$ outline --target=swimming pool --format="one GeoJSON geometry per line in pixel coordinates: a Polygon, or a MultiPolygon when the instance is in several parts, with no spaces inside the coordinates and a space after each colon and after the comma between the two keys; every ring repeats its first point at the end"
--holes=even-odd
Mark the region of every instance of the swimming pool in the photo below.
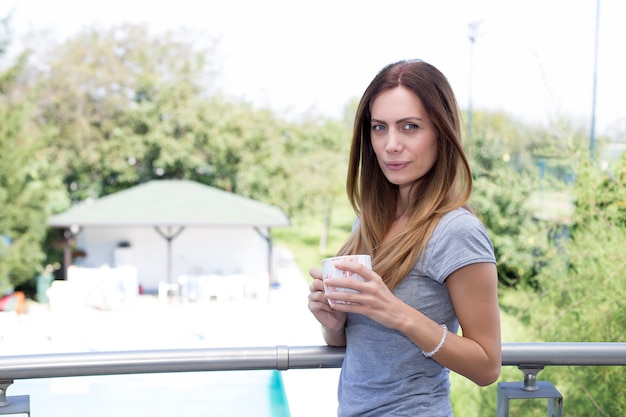
{"type": "Polygon", "coordinates": [[[172,416],[241,417],[291,417],[280,371],[217,371],[211,372],[159,374],[140,374],[87,377],[75,377],[16,381],[7,392],[9,396],[30,395],[31,415],[39,417],[129,417],[168,417],[172,416]]]}

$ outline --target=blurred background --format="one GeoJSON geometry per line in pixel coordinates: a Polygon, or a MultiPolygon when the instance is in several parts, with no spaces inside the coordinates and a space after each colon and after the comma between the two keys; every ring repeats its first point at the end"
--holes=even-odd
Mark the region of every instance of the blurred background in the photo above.
{"type": "MultiPolygon", "coordinates": [[[[263,229],[262,239],[297,267],[286,275],[305,287],[308,269],[336,252],[350,231],[355,216],[344,195],[345,169],[356,100],[379,69],[390,62],[406,58],[421,58],[435,65],[450,79],[462,111],[465,140],[474,171],[475,188],[471,201],[491,235],[497,256],[504,341],[624,341],[626,281],[624,277],[626,230],[626,111],[624,103],[626,63],[622,58],[624,3],[618,0],[550,1],[388,1],[302,2],[286,1],[172,2],[116,1],[93,4],[75,1],[4,0],[0,5],[0,286],[4,318],[16,317],[18,327],[38,308],[50,311],[47,289],[58,281],[66,281],[68,267],[82,265],[92,251],[81,238],[81,229],[58,225],[50,219],[156,180],[191,181],[276,208],[288,218],[288,226],[263,229]]],[[[624,368],[550,368],[541,372],[564,393],[568,416],[622,415],[625,407],[624,368]]],[[[459,416],[493,415],[496,386],[479,389],[454,375],[453,403],[459,416]]],[[[278,268],[269,271],[267,293],[287,288],[290,278],[276,276],[278,268]]],[[[166,271],[165,240],[161,249],[150,252],[166,271]]],[[[520,380],[519,369],[503,369],[502,380],[520,380]]],[[[520,413],[546,407],[526,403],[518,405],[520,413]]],[[[258,333],[238,322],[253,344],[258,333]]],[[[173,260],[186,257],[173,243],[173,260]]]]}

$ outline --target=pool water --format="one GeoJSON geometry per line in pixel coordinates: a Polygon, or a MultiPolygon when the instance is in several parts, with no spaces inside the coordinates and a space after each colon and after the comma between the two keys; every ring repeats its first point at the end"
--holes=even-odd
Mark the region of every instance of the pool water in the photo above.
{"type": "Polygon", "coordinates": [[[169,417],[173,416],[240,417],[291,417],[281,375],[279,371],[216,371],[210,372],[159,374],[142,374],[60,378],[36,380],[17,380],[7,391],[8,396],[29,395],[31,415],[39,417],[169,417]]]}

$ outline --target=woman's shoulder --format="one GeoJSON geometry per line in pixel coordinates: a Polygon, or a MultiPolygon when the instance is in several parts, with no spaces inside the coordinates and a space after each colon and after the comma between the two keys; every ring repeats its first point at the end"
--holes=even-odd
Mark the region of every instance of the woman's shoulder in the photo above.
{"type": "Polygon", "coordinates": [[[470,228],[478,227],[483,228],[482,223],[474,214],[464,207],[461,207],[444,214],[441,218],[436,228],[440,230],[450,227],[457,229],[470,228]]]}
{"type": "Polygon", "coordinates": [[[473,213],[463,208],[447,213],[442,217],[433,234],[428,244],[426,257],[428,265],[427,275],[441,283],[455,270],[468,264],[482,262],[495,262],[494,249],[486,229],[479,219],[473,213]]]}
{"type": "Polygon", "coordinates": [[[475,245],[482,246],[494,250],[486,228],[479,218],[475,214],[464,208],[458,208],[443,215],[435,229],[429,243],[432,245],[448,248],[455,245],[470,246],[475,245]]]}

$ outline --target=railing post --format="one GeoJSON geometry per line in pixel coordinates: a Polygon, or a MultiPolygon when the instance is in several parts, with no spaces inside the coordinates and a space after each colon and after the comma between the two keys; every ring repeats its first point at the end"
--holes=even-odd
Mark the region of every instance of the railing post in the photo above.
{"type": "Polygon", "coordinates": [[[21,414],[26,414],[30,417],[30,400],[28,395],[22,396],[7,397],[6,392],[8,388],[14,381],[12,380],[0,380],[0,415],[21,414]]]}
{"type": "Polygon", "coordinates": [[[497,417],[509,417],[509,403],[511,399],[547,399],[548,417],[562,417],[563,396],[550,381],[537,381],[536,374],[545,367],[538,365],[521,365],[517,367],[524,373],[524,382],[520,384],[519,382],[502,382],[498,384],[497,409],[497,417]]]}

